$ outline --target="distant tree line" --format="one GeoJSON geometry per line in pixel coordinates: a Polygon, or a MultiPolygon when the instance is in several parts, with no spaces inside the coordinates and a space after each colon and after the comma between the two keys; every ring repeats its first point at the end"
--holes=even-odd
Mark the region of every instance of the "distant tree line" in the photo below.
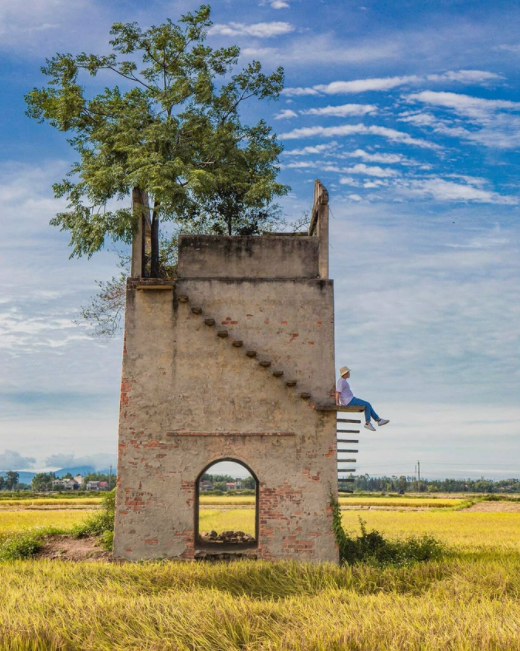
{"type": "Polygon", "coordinates": [[[354,477],[355,482],[350,484],[348,488],[360,491],[373,492],[418,492],[433,493],[437,492],[448,493],[520,493],[520,479],[513,478],[498,480],[486,479],[482,477],[478,479],[421,479],[419,483],[415,476],[386,476],[372,477],[367,474],[354,477]]]}
{"type": "Polygon", "coordinates": [[[19,486],[19,473],[15,471],[7,471],[4,476],[0,475],[0,490],[16,490],[19,486]]]}
{"type": "MultiPolygon", "coordinates": [[[[226,490],[226,483],[233,483],[237,479],[229,475],[225,475],[204,473],[199,481],[208,481],[212,482],[213,488],[215,490],[226,490]]],[[[255,489],[255,482],[254,478],[250,476],[251,477],[243,478],[241,479],[242,489],[255,489]]]]}

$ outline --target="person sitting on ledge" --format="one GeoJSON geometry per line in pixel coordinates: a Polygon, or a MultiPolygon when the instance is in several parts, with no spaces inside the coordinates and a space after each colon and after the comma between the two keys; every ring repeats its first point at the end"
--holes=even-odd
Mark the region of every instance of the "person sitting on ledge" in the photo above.
{"type": "Polygon", "coordinates": [[[350,376],[350,370],[347,366],[340,367],[340,377],[337,382],[335,397],[337,406],[362,406],[365,410],[365,417],[366,423],[364,427],[372,431],[376,431],[371,422],[372,418],[381,426],[386,425],[389,421],[378,416],[370,403],[361,399],[354,397],[347,380],[350,376]]]}

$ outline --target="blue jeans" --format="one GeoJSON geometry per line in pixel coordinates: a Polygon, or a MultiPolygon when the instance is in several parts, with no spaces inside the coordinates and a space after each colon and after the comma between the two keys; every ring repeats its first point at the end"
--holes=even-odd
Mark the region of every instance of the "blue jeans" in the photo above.
{"type": "Polygon", "coordinates": [[[365,418],[367,423],[369,423],[372,417],[376,421],[380,420],[378,416],[370,403],[359,398],[353,397],[349,404],[353,406],[365,406],[365,418]]]}

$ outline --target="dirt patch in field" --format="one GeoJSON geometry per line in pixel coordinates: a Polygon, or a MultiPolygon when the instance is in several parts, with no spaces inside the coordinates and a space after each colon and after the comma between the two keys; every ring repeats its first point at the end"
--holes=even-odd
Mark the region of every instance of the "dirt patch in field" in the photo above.
{"type": "Polygon", "coordinates": [[[520,502],[496,501],[484,501],[471,506],[465,510],[473,512],[497,512],[516,513],[520,513],[520,502]]]}
{"type": "Polygon", "coordinates": [[[77,561],[108,561],[112,560],[112,554],[101,547],[99,538],[93,537],[79,538],[79,539],[64,535],[60,536],[56,535],[47,537],[40,551],[35,558],[42,559],[56,560],[77,561]]]}

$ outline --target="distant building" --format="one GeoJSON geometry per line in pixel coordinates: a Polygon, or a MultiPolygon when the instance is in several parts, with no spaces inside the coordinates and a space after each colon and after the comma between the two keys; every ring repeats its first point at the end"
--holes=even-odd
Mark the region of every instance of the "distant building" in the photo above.
{"type": "Polygon", "coordinates": [[[98,490],[96,491],[104,490],[108,490],[108,482],[106,481],[88,481],[85,486],[86,490],[98,490]]]}
{"type": "Polygon", "coordinates": [[[79,484],[77,485],[83,486],[84,482],[84,478],[82,475],[78,475],[74,477],[74,480],[79,484]]]}
{"type": "Polygon", "coordinates": [[[237,485],[236,482],[226,482],[226,490],[235,490],[237,489],[237,485]]]}
{"type": "Polygon", "coordinates": [[[199,489],[201,492],[213,490],[213,485],[211,481],[207,480],[201,480],[199,484],[199,489]]]}
{"type": "Polygon", "coordinates": [[[79,490],[80,484],[74,479],[56,479],[52,481],[52,485],[54,489],[58,490],[62,489],[67,490],[79,490]]]}

